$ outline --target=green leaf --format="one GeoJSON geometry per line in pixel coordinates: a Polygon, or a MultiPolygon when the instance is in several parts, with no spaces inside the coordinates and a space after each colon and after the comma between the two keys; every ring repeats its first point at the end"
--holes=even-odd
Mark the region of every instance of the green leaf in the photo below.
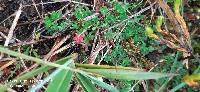
{"type": "Polygon", "coordinates": [[[135,71],[130,70],[118,69],[83,69],[84,71],[91,72],[95,74],[97,74],[103,76],[107,78],[117,79],[130,80],[143,80],[152,79],[156,79],[166,77],[175,76],[175,74],[167,74],[161,73],[151,72],[135,71]]]}
{"type": "Polygon", "coordinates": [[[126,11],[124,7],[118,2],[117,1],[114,5],[114,8],[117,12],[123,14],[121,13],[126,13],[126,11]]]}
{"type": "Polygon", "coordinates": [[[122,66],[126,66],[130,65],[131,61],[130,58],[126,57],[123,59],[121,66],[122,64],[122,66]]]}
{"type": "Polygon", "coordinates": [[[156,26],[161,26],[163,22],[163,18],[165,17],[162,16],[158,16],[158,17],[156,21],[156,26]]]}
{"type": "Polygon", "coordinates": [[[154,32],[152,28],[150,27],[146,27],[146,32],[145,32],[147,36],[152,36],[150,35],[154,34],[154,32]]]}
{"type": "Polygon", "coordinates": [[[68,71],[64,70],[61,71],[54,77],[52,82],[50,82],[50,84],[48,86],[46,91],[44,92],[67,92],[69,90],[70,86],[70,80],[71,82],[73,72],[69,70],[68,71]]]}
{"type": "MultiPolygon", "coordinates": [[[[47,71],[50,69],[55,68],[53,66],[45,65],[37,69],[33,69],[33,70],[26,73],[22,75],[17,77],[14,79],[12,80],[26,80],[34,76],[47,71]]],[[[6,90],[6,89],[10,87],[10,85],[15,85],[19,83],[20,81],[13,82],[11,81],[5,84],[0,86],[0,92],[2,92],[6,90]]],[[[70,55],[70,56],[63,58],[54,62],[58,63],[56,64],[62,64],[67,61],[74,57],[74,55],[70,55]]],[[[11,55],[12,53],[12,52],[6,50],[6,52],[10,53],[11,55]]],[[[0,47],[0,52],[3,52],[1,48],[0,47]]],[[[13,53],[13,54],[17,55],[17,53],[13,53]]],[[[30,60],[30,57],[26,57],[29,58],[30,60]]]]}
{"type": "Polygon", "coordinates": [[[89,34],[85,36],[84,41],[84,43],[89,43],[90,40],[93,40],[91,39],[95,36],[91,34],[92,32],[89,33],[89,34]]]}
{"type": "Polygon", "coordinates": [[[74,14],[77,19],[80,20],[86,17],[91,15],[92,13],[89,9],[88,7],[83,7],[85,8],[81,7],[79,7],[76,9],[75,10],[74,14]]]}
{"type": "Polygon", "coordinates": [[[141,54],[146,55],[154,50],[155,50],[152,46],[148,46],[146,43],[142,42],[140,46],[140,48],[141,54]]]}
{"type": "Polygon", "coordinates": [[[104,19],[105,22],[108,23],[113,22],[113,23],[117,20],[115,16],[113,14],[109,13],[108,13],[104,19]]]}
{"type": "Polygon", "coordinates": [[[100,12],[104,15],[106,15],[109,10],[108,9],[106,6],[102,6],[100,9],[100,12]]]}
{"type": "Polygon", "coordinates": [[[110,30],[106,32],[105,35],[108,39],[112,39],[114,37],[115,33],[114,33],[110,30]]]}
{"type": "Polygon", "coordinates": [[[53,33],[51,34],[55,33],[53,31],[54,31],[57,30],[55,31],[60,30],[58,28],[58,24],[56,23],[57,24],[54,23],[50,28],[51,30],[53,30],[48,33],[53,33]]]}
{"type": "MultiPolygon", "coordinates": [[[[72,80],[72,76],[73,72],[69,70],[65,70],[61,69],[63,70],[60,69],[60,71],[52,80],[48,86],[46,91],[44,92],[65,92],[69,90],[70,88],[70,81],[72,80]]],[[[74,67],[74,61],[70,62],[69,61],[67,62],[63,65],[68,66],[69,64],[70,67],[74,67]]]]}
{"type": "Polygon", "coordinates": [[[77,19],[79,20],[85,17],[83,17],[82,9],[83,8],[79,7],[76,9],[75,10],[74,14],[77,19]]]}
{"type": "Polygon", "coordinates": [[[53,11],[50,16],[51,20],[55,21],[56,20],[62,17],[62,13],[59,11],[53,11]]]}
{"type": "MultiPolygon", "coordinates": [[[[41,81],[36,84],[36,86],[34,86],[28,91],[33,92],[34,92],[39,89],[45,84],[49,81],[52,80],[53,80],[53,84],[52,82],[48,85],[52,86],[47,88],[47,89],[48,91],[47,92],[52,91],[54,92],[61,91],[61,92],[65,91],[69,89],[68,85],[66,87],[66,83],[67,85],[68,83],[69,85],[72,77],[72,72],[68,70],[66,70],[66,71],[59,68],[58,67],[55,71],[41,81]],[[70,76],[65,76],[66,74],[66,73],[70,76]],[[69,80],[64,80],[62,79],[66,79],[65,78],[70,80],[68,81],[69,80]],[[53,85],[55,87],[52,87],[53,85]],[[49,88],[51,89],[49,90],[48,90],[49,88]]],[[[74,61],[72,60],[67,61],[65,64],[62,65],[67,66],[70,64],[70,66],[74,65],[73,63],[74,61]]]]}
{"type": "Polygon", "coordinates": [[[71,26],[72,26],[72,29],[79,29],[79,26],[77,22],[73,22],[71,26]]]}
{"type": "Polygon", "coordinates": [[[120,20],[124,20],[128,18],[128,15],[125,13],[121,14],[118,16],[119,21],[120,20]]]}
{"type": "Polygon", "coordinates": [[[66,26],[67,23],[66,20],[61,21],[63,22],[58,22],[58,20],[62,17],[62,13],[59,11],[54,11],[49,15],[51,16],[46,16],[44,19],[44,25],[46,29],[48,29],[47,33],[51,35],[52,35],[56,32],[58,31],[62,31],[66,26]]]}
{"type": "Polygon", "coordinates": [[[100,21],[98,17],[96,17],[92,18],[91,20],[88,20],[94,23],[93,25],[97,25],[96,26],[100,24],[100,21]]]}
{"type": "MultiPolygon", "coordinates": [[[[180,52],[177,52],[177,54],[174,56],[174,55],[173,56],[168,56],[166,58],[167,58],[171,60],[168,60],[169,61],[174,64],[172,65],[170,63],[166,63],[167,65],[171,67],[170,73],[176,73],[176,70],[179,68],[179,69],[184,66],[182,64],[178,64],[179,53],[180,54],[180,52]]],[[[170,78],[166,78],[166,79],[160,81],[163,81],[163,83],[161,83],[162,85],[159,85],[160,88],[159,88],[159,90],[164,90],[166,88],[167,84],[170,82],[171,79],[170,78]]],[[[166,65],[165,67],[167,67],[166,65]]],[[[167,60],[166,61],[167,61],[167,60]]]]}
{"type": "Polygon", "coordinates": [[[85,17],[90,16],[92,13],[88,7],[84,7],[84,12],[83,10],[84,16],[85,17]]]}
{"type": "Polygon", "coordinates": [[[143,69],[131,68],[133,67],[128,67],[114,66],[102,65],[98,65],[92,64],[94,65],[88,64],[79,64],[77,63],[75,64],[77,68],[91,69],[122,69],[126,70],[139,71],[144,71],[143,69]]]}
{"type": "Polygon", "coordinates": [[[109,24],[107,23],[103,23],[100,27],[104,28],[109,27],[109,24]]]}
{"type": "Polygon", "coordinates": [[[47,29],[51,27],[53,25],[53,21],[51,21],[51,19],[47,16],[46,18],[45,16],[44,23],[46,29],[47,27],[47,29]]]}
{"type": "Polygon", "coordinates": [[[82,23],[82,26],[84,29],[88,29],[89,28],[91,24],[90,21],[86,21],[82,23]]]}
{"type": "Polygon", "coordinates": [[[124,7],[127,11],[131,6],[129,3],[125,3],[124,7]]]}
{"type": "Polygon", "coordinates": [[[62,30],[66,27],[67,23],[68,22],[63,21],[63,23],[62,21],[58,27],[59,30],[62,30]]]}
{"type": "Polygon", "coordinates": [[[177,92],[177,91],[187,85],[186,84],[186,83],[183,82],[181,83],[172,89],[168,91],[170,92],[177,92]]]}
{"type": "Polygon", "coordinates": [[[85,31],[84,30],[83,28],[80,29],[76,32],[79,34],[80,34],[85,31]]]}
{"type": "MultiPolygon", "coordinates": [[[[183,82],[181,83],[175,87],[168,91],[171,92],[178,92],[176,91],[186,86],[186,83],[183,82]]],[[[200,67],[199,65],[197,69],[194,69],[196,70],[192,73],[195,74],[200,72],[200,67]]]]}
{"type": "Polygon", "coordinates": [[[86,77],[79,73],[74,74],[76,75],[76,78],[81,85],[85,92],[99,92],[96,88],[94,84],[86,77]]]}
{"type": "Polygon", "coordinates": [[[102,81],[101,81],[98,79],[92,76],[88,75],[83,75],[89,78],[91,80],[96,84],[105,89],[106,89],[111,92],[119,92],[117,89],[110,85],[109,85],[106,83],[102,81]]]}
{"type": "Polygon", "coordinates": [[[179,13],[180,11],[181,0],[174,0],[174,10],[176,15],[181,14],[179,13]]]}

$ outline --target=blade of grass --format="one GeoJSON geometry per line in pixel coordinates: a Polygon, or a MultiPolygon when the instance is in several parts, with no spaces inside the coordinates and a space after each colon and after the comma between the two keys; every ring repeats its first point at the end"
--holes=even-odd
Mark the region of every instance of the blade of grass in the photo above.
{"type": "MultiPolygon", "coordinates": [[[[180,54],[180,52],[177,52],[177,53],[174,60],[173,61],[173,65],[171,67],[170,73],[175,73],[177,69],[180,70],[177,68],[182,68],[183,66],[184,65],[179,65],[178,62],[178,58],[180,54]]],[[[158,90],[159,91],[164,90],[164,89],[173,77],[166,79],[164,83],[162,84],[158,90]]]]}
{"type": "Polygon", "coordinates": [[[101,87],[109,91],[110,92],[119,92],[119,90],[118,90],[114,87],[102,81],[101,81],[98,79],[94,77],[89,75],[84,75],[83,73],[83,75],[91,80],[96,84],[101,87]]]}
{"type": "Polygon", "coordinates": [[[86,64],[81,64],[75,63],[75,66],[78,68],[93,69],[121,69],[128,70],[141,71],[145,71],[143,69],[139,69],[130,67],[126,67],[116,66],[118,67],[114,66],[102,65],[86,64]]]}
{"type": "Polygon", "coordinates": [[[188,84],[185,83],[183,82],[181,83],[169,91],[170,92],[175,92],[188,84]]]}
{"type": "MultiPolygon", "coordinates": [[[[53,66],[43,65],[45,66],[41,66],[41,67],[37,69],[33,69],[33,70],[27,73],[17,77],[18,78],[12,79],[15,80],[26,80],[34,76],[47,71],[50,69],[55,68],[53,66]]],[[[5,84],[0,86],[0,92],[4,92],[6,89],[10,87],[10,85],[15,85],[19,83],[20,83],[20,81],[12,82],[12,81],[5,84]]],[[[57,64],[62,64],[67,61],[71,59],[74,55],[71,55],[69,56],[56,61],[57,64]]]]}
{"type": "Polygon", "coordinates": [[[79,73],[76,73],[75,75],[77,80],[81,85],[85,92],[99,92],[96,88],[94,84],[86,77],[79,73]]]}
{"type": "Polygon", "coordinates": [[[132,80],[143,80],[152,79],[156,79],[164,77],[168,77],[176,75],[174,74],[167,74],[161,73],[151,72],[135,71],[130,70],[116,69],[118,70],[114,69],[82,69],[82,70],[96,74],[107,78],[117,79],[132,80]]]}
{"type": "MultiPolygon", "coordinates": [[[[87,73],[83,71],[76,69],[72,69],[72,68],[61,65],[55,63],[47,62],[37,58],[33,57],[23,54],[16,52],[0,46],[0,52],[5,53],[9,55],[15,56],[18,57],[22,57],[20,58],[29,60],[34,61],[36,61],[34,62],[41,64],[43,64],[47,67],[43,67],[39,69],[34,70],[36,71],[29,72],[23,75],[16,78],[15,80],[25,80],[31,77],[33,77],[33,75],[37,75],[39,73],[43,73],[40,71],[44,71],[43,70],[42,68],[46,69],[45,68],[49,67],[53,67],[51,68],[55,67],[67,70],[69,70],[81,73],[82,74],[89,76],[90,75],[87,75],[91,73],[87,73]],[[36,74],[33,74],[34,73],[36,74]]],[[[6,83],[7,84],[1,86],[0,88],[0,92],[2,92],[6,90],[6,89],[10,87],[10,85],[15,85],[20,82],[18,81],[13,83],[12,82],[6,83]]],[[[75,59],[77,56],[77,54],[74,54],[70,57],[73,59],[75,59]]],[[[101,83],[100,81],[101,85],[105,84],[107,85],[103,87],[105,87],[109,85],[105,83],[101,83]]],[[[111,87],[110,89],[112,89],[111,87]]]]}
{"type": "MultiPolygon", "coordinates": [[[[56,70],[48,76],[42,81],[36,84],[37,85],[33,87],[28,91],[32,92],[36,92],[36,90],[38,90],[40,88],[46,83],[51,80],[52,80],[54,81],[50,83],[48,87],[46,92],[53,92],[51,91],[56,92],[65,92],[67,89],[68,85],[66,86],[62,86],[64,82],[65,84],[63,85],[69,84],[70,84],[70,83],[72,76],[72,72],[68,70],[64,70],[59,68],[56,70]],[[66,76],[66,75],[70,75],[68,76],[69,80],[64,80],[67,79],[66,76]]],[[[73,60],[70,60],[63,65],[65,66],[69,66],[67,65],[72,64],[73,60]]]]}
{"type": "MultiPolygon", "coordinates": [[[[5,53],[9,55],[16,56],[16,57],[20,57],[20,58],[29,60],[34,61],[39,64],[42,64],[52,66],[59,68],[60,68],[73,71],[79,71],[77,70],[69,68],[71,67],[66,67],[62,65],[57,64],[45,61],[41,59],[33,57],[20,53],[10,50],[1,46],[0,47],[0,52],[5,53]]],[[[71,58],[75,59],[77,56],[77,54],[72,54],[75,55],[71,58]]]]}
{"type": "MultiPolygon", "coordinates": [[[[69,90],[70,86],[70,81],[72,80],[72,76],[73,72],[69,70],[68,71],[62,70],[61,72],[54,77],[52,82],[50,83],[45,91],[46,92],[67,92],[69,90]]],[[[74,63],[70,66],[73,67],[74,67],[74,63]]]]}

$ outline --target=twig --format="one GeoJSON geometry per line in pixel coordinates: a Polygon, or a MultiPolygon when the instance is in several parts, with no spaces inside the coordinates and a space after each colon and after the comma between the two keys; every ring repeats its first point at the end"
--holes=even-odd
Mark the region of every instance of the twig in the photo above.
{"type": "Polygon", "coordinates": [[[21,42],[13,44],[10,45],[12,46],[19,46],[24,45],[35,44],[39,42],[41,42],[46,40],[48,39],[41,39],[37,41],[35,40],[30,41],[26,42],[21,42]]]}
{"type": "Polygon", "coordinates": [[[16,14],[14,13],[12,14],[2,21],[0,23],[1,24],[16,14]]]}
{"type": "Polygon", "coordinates": [[[55,51],[52,55],[53,56],[61,52],[62,52],[67,49],[72,45],[68,44],[55,51]]]}
{"type": "Polygon", "coordinates": [[[54,46],[52,47],[51,51],[44,57],[44,60],[48,60],[52,55],[56,49],[57,50],[65,42],[66,42],[66,40],[70,38],[70,36],[68,35],[62,39],[60,42],[58,42],[59,43],[55,42],[54,46]],[[56,43],[57,43],[57,44],[56,43]]]}
{"type": "Polygon", "coordinates": [[[18,76],[20,76],[28,72],[32,69],[38,66],[38,64],[37,63],[33,65],[19,74],[18,76]]]}
{"type": "Polygon", "coordinates": [[[4,46],[8,46],[9,42],[13,35],[13,32],[17,24],[17,23],[22,11],[22,9],[21,11],[22,6],[21,4],[17,12],[16,11],[16,15],[12,25],[9,31],[8,35],[4,44],[4,46]]]}
{"type": "MultiPolygon", "coordinates": [[[[28,69],[24,62],[24,60],[20,57],[19,56],[20,61],[25,69],[26,71],[28,69]]],[[[18,53],[19,51],[21,54],[20,46],[18,49],[18,53]]]]}
{"type": "Polygon", "coordinates": [[[33,5],[35,8],[40,18],[42,18],[42,16],[41,16],[37,7],[34,0],[32,0],[33,4],[33,5]]]}
{"type": "Polygon", "coordinates": [[[93,64],[99,52],[100,51],[108,45],[109,45],[107,41],[105,43],[100,40],[96,47],[94,51],[92,51],[88,59],[88,63],[91,64],[93,64]]]}
{"type": "Polygon", "coordinates": [[[5,39],[8,37],[5,35],[1,32],[0,32],[0,36],[4,38],[5,39]]]}
{"type": "MultiPolygon", "coordinates": [[[[152,21],[155,11],[155,8],[154,10],[152,5],[151,7],[151,20],[149,21],[152,21]]],[[[147,1],[151,6],[151,2],[148,0],[147,1]]]]}
{"type": "Polygon", "coordinates": [[[95,35],[94,40],[92,44],[91,54],[94,50],[96,45],[98,34],[99,36],[99,29],[97,29],[97,31],[95,35]]]}
{"type": "Polygon", "coordinates": [[[0,67],[0,71],[7,67],[11,65],[15,62],[17,62],[13,59],[4,65],[0,67]]]}
{"type": "Polygon", "coordinates": [[[149,92],[148,91],[147,89],[148,89],[146,84],[144,80],[142,80],[142,84],[145,92],[149,92]]]}
{"type": "MultiPolygon", "coordinates": [[[[78,1],[66,0],[54,0],[54,2],[38,3],[34,5],[37,5],[43,4],[41,5],[50,4],[62,2],[71,2],[77,4],[79,4],[87,6],[94,6],[89,4],[84,3],[76,2],[78,1]]],[[[23,7],[31,6],[35,4],[30,4],[28,5],[23,5],[23,7]]]]}

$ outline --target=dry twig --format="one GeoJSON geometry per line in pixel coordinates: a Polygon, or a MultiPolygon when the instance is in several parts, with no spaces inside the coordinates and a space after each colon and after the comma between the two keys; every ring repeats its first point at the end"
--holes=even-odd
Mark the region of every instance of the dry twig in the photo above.
{"type": "Polygon", "coordinates": [[[16,15],[12,25],[9,31],[8,35],[4,44],[4,46],[8,46],[9,43],[11,38],[12,38],[14,32],[15,26],[16,28],[17,23],[22,11],[21,8],[22,10],[22,6],[21,4],[17,12],[16,11],[16,15]]]}

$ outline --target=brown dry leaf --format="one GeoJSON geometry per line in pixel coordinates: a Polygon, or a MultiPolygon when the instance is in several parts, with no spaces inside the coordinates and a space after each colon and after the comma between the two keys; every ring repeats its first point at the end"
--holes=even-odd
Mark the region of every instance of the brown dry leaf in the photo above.
{"type": "MultiPolygon", "coordinates": [[[[161,7],[168,17],[170,22],[172,22],[170,23],[174,25],[172,25],[175,31],[175,32],[173,36],[173,38],[180,38],[178,39],[180,40],[176,39],[173,40],[177,40],[181,46],[184,46],[184,49],[180,48],[175,47],[178,48],[176,49],[183,50],[185,53],[185,51],[187,52],[191,52],[187,50],[189,49],[187,48],[191,49],[191,44],[190,35],[188,31],[188,29],[184,20],[182,16],[177,14],[175,15],[172,11],[171,9],[165,1],[161,0],[157,0],[157,3],[158,1],[160,7],[161,7]],[[183,36],[183,37],[181,36],[182,34],[183,36]],[[180,35],[175,35],[178,34],[180,35]]],[[[175,43],[170,43],[167,45],[174,48],[173,44],[175,43]]]]}
{"type": "Polygon", "coordinates": [[[175,16],[181,27],[183,32],[186,39],[186,40],[190,40],[190,35],[188,31],[188,29],[184,20],[182,16],[178,15],[175,16]]]}
{"type": "Polygon", "coordinates": [[[12,60],[7,63],[3,64],[0,68],[0,70],[2,70],[7,67],[11,65],[16,61],[12,60]]]}
{"type": "Polygon", "coordinates": [[[8,33],[8,28],[4,27],[5,26],[0,26],[0,32],[7,33],[8,33]]]}
{"type": "Polygon", "coordinates": [[[176,31],[177,32],[179,32],[180,27],[175,17],[174,18],[175,15],[171,9],[167,4],[165,1],[161,0],[157,0],[157,1],[159,4],[159,5],[164,11],[168,17],[173,27],[176,31]]]}

